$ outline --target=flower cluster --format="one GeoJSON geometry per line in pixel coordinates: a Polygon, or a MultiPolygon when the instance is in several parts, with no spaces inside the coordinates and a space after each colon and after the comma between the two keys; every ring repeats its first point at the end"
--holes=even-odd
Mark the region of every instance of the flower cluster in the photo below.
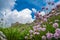
{"type": "MultiPolygon", "coordinates": [[[[43,15],[45,16],[40,15],[40,13],[39,11],[36,15],[35,13],[36,19],[35,21],[37,22],[33,23],[37,25],[34,25],[32,29],[29,31],[30,35],[30,39],[31,38],[35,35],[38,35],[39,36],[41,32],[45,32],[47,29],[46,30],[47,26],[46,24],[42,24],[46,22],[47,24],[48,22],[50,26],[50,23],[54,29],[55,27],[55,33],[52,33],[48,30],[47,34],[46,32],[44,36],[43,34],[41,38],[43,39],[41,40],[48,40],[46,39],[51,40],[53,38],[57,39],[60,38],[60,32],[59,23],[58,25],[59,20],[57,19],[55,19],[55,16],[59,15],[60,13],[57,13],[56,10],[58,9],[53,8],[51,12],[48,14],[43,15]],[[55,22],[49,21],[48,20],[50,17],[54,16],[54,21],[55,22]]],[[[49,5],[54,5],[54,3],[48,2],[49,5]]],[[[41,9],[45,9],[47,10],[49,9],[44,7],[41,9]]],[[[27,37],[26,36],[26,38],[27,38],[27,37]]]]}
{"type": "Polygon", "coordinates": [[[58,23],[53,23],[53,27],[56,28],[60,27],[59,26],[58,23]]]}
{"type": "Polygon", "coordinates": [[[55,31],[54,36],[56,39],[60,38],[60,29],[58,27],[55,31]]]}

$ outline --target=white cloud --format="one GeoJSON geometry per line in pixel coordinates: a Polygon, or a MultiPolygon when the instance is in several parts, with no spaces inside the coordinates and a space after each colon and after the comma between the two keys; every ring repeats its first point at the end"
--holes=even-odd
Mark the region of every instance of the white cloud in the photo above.
{"type": "Polygon", "coordinates": [[[12,22],[13,23],[18,22],[23,24],[27,23],[31,23],[35,20],[33,19],[32,18],[31,13],[33,12],[27,8],[23,10],[18,12],[17,10],[12,11],[10,10],[6,10],[5,12],[6,14],[4,18],[5,20],[5,25],[9,26],[8,25],[10,26],[12,22]]]}
{"type": "Polygon", "coordinates": [[[28,9],[24,9],[24,10],[18,12],[17,10],[14,10],[12,15],[15,17],[13,18],[14,20],[17,19],[16,21],[20,22],[18,23],[24,23],[22,24],[29,23],[33,22],[32,16],[31,15],[32,11],[28,9]],[[14,13],[15,13],[15,14],[14,15],[14,13]]]}
{"type": "Polygon", "coordinates": [[[38,11],[34,8],[32,8],[32,11],[35,13],[38,11]]]}
{"type": "Polygon", "coordinates": [[[13,23],[18,22],[23,24],[28,23],[30,23],[34,21],[34,19],[32,19],[31,13],[33,12],[27,8],[22,10],[23,11],[19,11],[15,10],[11,11],[15,4],[15,1],[17,0],[0,0],[0,14],[4,15],[3,18],[4,18],[4,22],[3,23],[5,28],[6,24],[8,26],[12,25],[10,24],[13,23]],[[6,14],[6,15],[5,16],[5,14],[6,14]]]}

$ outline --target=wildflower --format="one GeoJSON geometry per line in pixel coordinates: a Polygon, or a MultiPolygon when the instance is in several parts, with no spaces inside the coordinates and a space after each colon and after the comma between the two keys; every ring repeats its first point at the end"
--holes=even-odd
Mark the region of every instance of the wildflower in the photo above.
{"type": "Polygon", "coordinates": [[[41,31],[45,31],[47,29],[45,28],[41,28],[41,31]]]}
{"type": "Polygon", "coordinates": [[[31,33],[33,33],[33,30],[28,31],[31,33]]]}
{"type": "Polygon", "coordinates": [[[35,35],[39,35],[41,33],[37,32],[32,33],[35,35]]]}
{"type": "Polygon", "coordinates": [[[40,29],[39,25],[35,26],[33,28],[34,31],[40,31],[41,27],[40,29]]]}
{"type": "Polygon", "coordinates": [[[48,39],[51,39],[53,36],[53,34],[48,32],[46,35],[48,39]]]}
{"type": "Polygon", "coordinates": [[[46,40],[46,36],[43,35],[42,38],[42,40],[46,40]]]}
{"type": "Polygon", "coordinates": [[[38,24],[37,27],[38,27],[42,26],[38,24]]]}
{"type": "Polygon", "coordinates": [[[59,38],[59,34],[57,33],[55,33],[54,36],[55,39],[58,39],[59,38]]]}
{"type": "Polygon", "coordinates": [[[54,31],[59,34],[60,34],[60,29],[58,28],[54,31]]]}
{"type": "Polygon", "coordinates": [[[55,28],[57,28],[59,26],[58,23],[54,23],[53,26],[55,28]]]}
{"type": "Polygon", "coordinates": [[[43,21],[46,22],[47,22],[47,18],[44,18],[43,21]]]}
{"type": "Polygon", "coordinates": [[[41,29],[41,27],[37,28],[38,31],[42,30],[41,29]]]}
{"type": "Polygon", "coordinates": [[[46,29],[47,28],[42,28],[42,31],[45,31],[46,29]]]}

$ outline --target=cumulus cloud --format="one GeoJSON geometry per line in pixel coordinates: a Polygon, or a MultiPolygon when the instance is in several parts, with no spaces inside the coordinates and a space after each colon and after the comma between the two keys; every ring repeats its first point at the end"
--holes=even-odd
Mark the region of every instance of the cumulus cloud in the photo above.
{"type": "Polygon", "coordinates": [[[7,13],[6,14],[4,17],[5,25],[8,26],[9,25],[10,27],[12,23],[14,23],[18,22],[23,24],[27,23],[31,23],[35,20],[33,19],[32,18],[31,13],[33,12],[27,8],[23,10],[18,12],[17,10],[11,11],[12,10],[7,10],[3,13],[7,13]]]}
{"type": "MultiPolygon", "coordinates": [[[[12,11],[11,11],[15,4],[15,1],[17,0],[7,0],[3,1],[5,0],[0,0],[0,14],[1,14],[3,19],[4,19],[3,23],[5,28],[5,26],[11,26],[12,23],[18,22],[23,24],[28,23],[30,23],[34,21],[34,19],[32,19],[31,13],[33,12],[31,10],[27,8],[20,11],[17,11],[16,9],[12,11]]],[[[0,16],[0,18],[1,18],[1,17],[0,16]]]]}
{"type": "Polygon", "coordinates": [[[35,13],[38,11],[34,8],[32,8],[32,11],[35,13]]]}
{"type": "Polygon", "coordinates": [[[14,20],[19,22],[20,23],[24,23],[22,24],[29,23],[33,22],[32,16],[31,15],[32,11],[26,8],[26,9],[23,10],[18,12],[19,11],[15,10],[14,9],[13,14],[11,14],[14,18],[13,17],[14,20]],[[16,19],[18,20],[15,20],[16,19]]]}

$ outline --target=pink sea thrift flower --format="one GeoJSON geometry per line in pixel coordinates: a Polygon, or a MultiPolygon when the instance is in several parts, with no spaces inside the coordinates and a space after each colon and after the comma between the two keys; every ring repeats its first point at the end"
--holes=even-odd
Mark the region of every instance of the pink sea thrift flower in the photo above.
{"type": "Polygon", "coordinates": [[[47,18],[44,18],[43,21],[46,22],[47,22],[47,18]]]}
{"type": "Polygon", "coordinates": [[[53,34],[48,32],[46,35],[47,37],[47,39],[51,39],[53,36],[53,34]]]}
{"type": "Polygon", "coordinates": [[[33,30],[28,31],[31,33],[33,33],[33,30]]]}
{"type": "Polygon", "coordinates": [[[58,28],[54,31],[60,35],[60,29],[58,28]]]}
{"type": "Polygon", "coordinates": [[[35,31],[37,31],[37,26],[34,26],[33,29],[35,31]]]}
{"type": "Polygon", "coordinates": [[[55,39],[58,39],[59,38],[59,34],[57,33],[55,33],[54,36],[55,39]]]}
{"type": "Polygon", "coordinates": [[[46,36],[43,35],[42,38],[42,40],[46,40],[46,36]]]}
{"type": "Polygon", "coordinates": [[[37,32],[32,33],[35,35],[39,35],[41,33],[37,32]]]}
{"type": "Polygon", "coordinates": [[[47,29],[45,28],[41,28],[41,31],[45,31],[47,29]]]}
{"type": "Polygon", "coordinates": [[[34,26],[33,29],[35,31],[40,31],[40,25],[36,25],[38,26],[34,26]]]}
{"type": "Polygon", "coordinates": [[[38,24],[37,27],[40,27],[42,25],[38,24]]]}
{"type": "Polygon", "coordinates": [[[58,28],[59,24],[58,23],[54,23],[53,26],[54,28],[58,28]]]}
{"type": "Polygon", "coordinates": [[[41,29],[41,27],[37,28],[38,31],[42,30],[41,29]]]}

